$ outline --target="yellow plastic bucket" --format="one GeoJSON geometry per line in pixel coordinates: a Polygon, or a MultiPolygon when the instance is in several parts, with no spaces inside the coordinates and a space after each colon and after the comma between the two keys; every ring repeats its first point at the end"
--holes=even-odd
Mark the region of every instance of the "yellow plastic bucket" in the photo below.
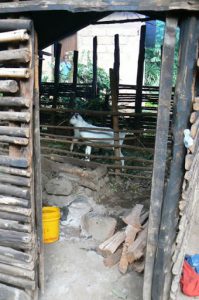
{"type": "Polygon", "coordinates": [[[59,231],[60,213],[60,209],[57,207],[43,207],[42,210],[43,229],[43,239],[44,243],[51,243],[56,242],[59,238],[59,231]]]}

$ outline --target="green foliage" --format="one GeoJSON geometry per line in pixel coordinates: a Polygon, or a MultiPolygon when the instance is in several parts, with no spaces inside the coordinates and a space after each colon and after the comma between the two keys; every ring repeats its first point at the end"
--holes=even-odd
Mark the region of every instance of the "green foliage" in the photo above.
{"type": "MultiPolygon", "coordinates": [[[[161,48],[163,44],[164,32],[165,27],[165,23],[164,23],[160,21],[156,21],[156,40],[154,48],[147,48],[145,52],[145,85],[154,86],[159,86],[160,75],[161,65],[161,48]]],[[[179,42],[178,44],[179,38],[179,29],[176,34],[176,39],[177,41],[175,49],[174,65],[173,78],[173,85],[175,85],[178,67],[178,58],[179,42]]]]}

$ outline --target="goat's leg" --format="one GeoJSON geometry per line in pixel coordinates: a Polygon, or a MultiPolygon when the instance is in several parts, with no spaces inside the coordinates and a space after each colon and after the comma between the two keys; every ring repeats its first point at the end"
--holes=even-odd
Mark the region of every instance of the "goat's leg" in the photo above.
{"type": "Polygon", "coordinates": [[[74,138],[73,137],[72,142],[70,148],[70,152],[72,152],[74,147],[74,143],[78,141],[78,139],[74,138]]]}
{"type": "Polygon", "coordinates": [[[85,159],[86,161],[90,161],[90,156],[92,147],[90,146],[86,146],[85,153],[85,159]]]}
{"type": "MultiPolygon", "coordinates": [[[[121,159],[122,168],[123,167],[124,167],[125,162],[124,159],[121,159]]],[[[124,156],[121,151],[121,148],[120,150],[120,158],[123,158],[124,156]]]]}

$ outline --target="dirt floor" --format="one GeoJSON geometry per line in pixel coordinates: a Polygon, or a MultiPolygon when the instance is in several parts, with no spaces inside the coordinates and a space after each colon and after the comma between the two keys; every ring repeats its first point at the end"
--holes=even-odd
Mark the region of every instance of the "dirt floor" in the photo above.
{"type": "Polygon", "coordinates": [[[124,275],[121,275],[117,266],[110,268],[106,268],[103,263],[103,258],[94,251],[96,244],[93,240],[77,239],[65,240],[49,245],[45,246],[45,296],[41,296],[39,300],[95,300],[115,300],[119,299],[134,300],[138,300],[142,299],[141,295],[142,291],[143,276],[132,271],[124,275]]]}

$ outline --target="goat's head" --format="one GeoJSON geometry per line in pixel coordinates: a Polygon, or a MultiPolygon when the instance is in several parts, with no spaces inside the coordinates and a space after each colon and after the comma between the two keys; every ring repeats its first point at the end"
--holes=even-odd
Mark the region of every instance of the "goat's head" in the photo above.
{"type": "Polygon", "coordinates": [[[80,114],[76,113],[75,113],[69,121],[70,124],[74,126],[78,124],[79,123],[83,122],[84,121],[80,114]]]}

